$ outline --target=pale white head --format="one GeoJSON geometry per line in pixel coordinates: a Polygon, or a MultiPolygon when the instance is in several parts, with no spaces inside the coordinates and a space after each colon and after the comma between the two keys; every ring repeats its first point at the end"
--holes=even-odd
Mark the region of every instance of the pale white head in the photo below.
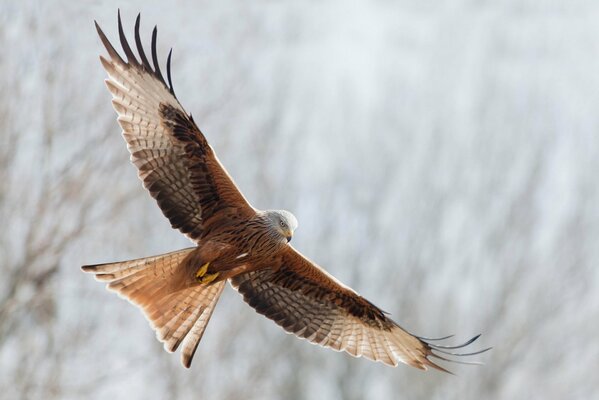
{"type": "Polygon", "coordinates": [[[280,234],[289,242],[293,236],[294,231],[298,226],[298,222],[295,216],[291,213],[287,211],[283,210],[269,210],[265,212],[265,213],[271,223],[271,226],[276,233],[280,234]]]}

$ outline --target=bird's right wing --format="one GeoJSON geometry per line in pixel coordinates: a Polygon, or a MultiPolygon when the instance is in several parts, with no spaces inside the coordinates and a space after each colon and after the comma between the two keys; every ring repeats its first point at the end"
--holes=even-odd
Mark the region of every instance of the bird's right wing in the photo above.
{"type": "Polygon", "coordinates": [[[139,31],[140,16],[136,18],[135,39],[140,61],[133,53],[125,37],[119,15],[118,22],[120,41],[127,60],[123,60],[96,23],[97,32],[111,58],[99,57],[108,75],[106,84],[113,97],[112,103],[118,114],[118,118],[134,164],[138,169],[138,175],[173,227],[178,229],[192,239],[198,239],[211,220],[234,219],[240,217],[246,218],[255,212],[220,163],[211,147],[191,117],[185,111],[175,96],[170,75],[170,53],[167,62],[168,86],[161,74],[156,53],[156,27],[153,32],[151,49],[153,65],[147,59],[141,41],[139,31]]]}
{"type": "Polygon", "coordinates": [[[476,340],[478,336],[459,346],[443,346],[430,342],[447,338],[425,339],[412,335],[386,316],[384,312],[351,289],[340,282],[288,245],[274,266],[236,276],[231,279],[232,286],[238,290],[246,302],[257,311],[275,322],[288,332],[317,344],[358,357],[363,356],[372,360],[395,366],[400,362],[425,370],[429,367],[449,372],[430,360],[434,358],[453,361],[445,358],[440,353],[462,356],[478,354],[489,349],[467,354],[455,354],[448,351],[466,346],[476,340]]]}

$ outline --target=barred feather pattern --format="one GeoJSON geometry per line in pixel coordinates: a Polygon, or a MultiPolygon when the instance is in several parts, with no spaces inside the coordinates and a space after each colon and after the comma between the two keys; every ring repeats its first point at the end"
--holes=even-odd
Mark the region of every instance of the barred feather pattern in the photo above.
{"type": "Polygon", "coordinates": [[[140,60],[134,54],[125,36],[119,14],[119,38],[126,57],[126,62],[118,53],[96,23],[97,31],[110,57],[100,56],[101,63],[109,76],[105,83],[113,98],[112,103],[115,110],[133,163],[138,168],[138,175],[144,186],[156,200],[163,213],[169,220],[173,228],[178,229],[196,242],[202,236],[206,222],[220,210],[229,209],[246,217],[254,214],[254,210],[239,191],[190,115],[186,113],[175,96],[170,77],[170,52],[167,63],[168,85],[160,72],[156,51],[156,27],[152,36],[152,66],[146,56],[140,38],[140,19],[138,15],[135,26],[135,41],[140,60]]]}
{"type": "Polygon", "coordinates": [[[279,261],[281,265],[275,265],[271,268],[249,272],[231,279],[232,286],[243,296],[245,301],[259,313],[274,321],[286,331],[315,344],[345,352],[356,357],[363,357],[396,367],[400,362],[425,370],[429,367],[446,371],[428,358],[433,354],[428,344],[403,329],[384,314],[381,310],[317,266],[290,247],[279,261]]]}
{"type": "Polygon", "coordinates": [[[162,255],[121,262],[88,266],[83,267],[84,271],[96,274],[96,279],[108,283],[107,288],[140,307],[155,332],[158,339],[167,351],[174,352],[182,344],[181,360],[184,366],[189,368],[197,347],[202,337],[208,322],[225,285],[224,281],[208,285],[185,285],[185,280],[176,277],[186,270],[180,266],[195,249],[191,248],[162,255]]]}

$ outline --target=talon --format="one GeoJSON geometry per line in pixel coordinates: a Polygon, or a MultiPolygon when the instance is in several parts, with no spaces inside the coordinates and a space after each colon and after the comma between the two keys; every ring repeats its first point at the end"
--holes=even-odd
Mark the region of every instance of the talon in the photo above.
{"type": "Polygon", "coordinates": [[[200,267],[196,273],[196,278],[201,281],[204,276],[206,273],[209,266],[210,262],[208,262],[206,263],[200,267]]]}
{"type": "Polygon", "coordinates": [[[200,277],[200,282],[204,284],[208,284],[214,281],[219,275],[218,271],[217,273],[209,274],[206,275],[201,278],[200,277]]]}

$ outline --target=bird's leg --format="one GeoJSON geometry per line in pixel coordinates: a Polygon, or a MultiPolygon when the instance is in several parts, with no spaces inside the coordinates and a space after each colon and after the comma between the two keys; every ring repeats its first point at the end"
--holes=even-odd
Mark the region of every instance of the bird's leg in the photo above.
{"type": "Polygon", "coordinates": [[[190,260],[189,267],[191,267],[192,277],[195,281],[202,284],[208,284],[215,281],[221,275],[217,260],[220,259],[229,246],[225,244],[209,240],[210,241],[203,242],[198,247],[196,255],[193,260],[190,260]],[[196,265],[202,265],[198,268],[196,265]]]}
{"type": "Polygon", "coordinates": [[[207,273],[210,262],[207,262],[201,266],[198,270],[195,275],[197,281],[203,284],[207,284],[212,282],[219,276],[219,272],[213,273],[207,273]]]}
{"type": "Polygon", "coordinates": [[[208,266],[209,266],[210,262],[207,262],[200,267],[196,273],[196,278],[199,279],[206,274],[208,266]]]}
{"type": "Polygon", "coordinates": [[[213,241],[209,241],[199,245],[197,255],[189,264],[192,268],[190,272],[192,273],[191,277],[198,283],[205,284],[223,280],[244,272],[251,265],[246,261],[249,257],[247,252],[240,255],[240,251],[229,245],[213,241]],[[197,265],[201,265],[198,269],[197,265]]]}

